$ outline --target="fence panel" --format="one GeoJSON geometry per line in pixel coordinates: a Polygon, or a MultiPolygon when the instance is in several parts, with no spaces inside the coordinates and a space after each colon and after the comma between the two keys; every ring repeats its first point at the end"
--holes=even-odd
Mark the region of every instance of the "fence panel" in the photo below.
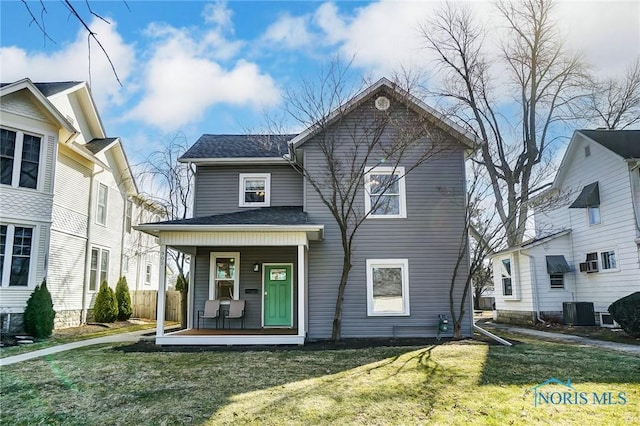
{"type": "MultiPolygon", "coordinates": [[[[156,319],[157,299],[157,291],[153,290],[130,291],[133,310],[132,316],[136,318],[156,319]]],[[[179,322],[181,318],[181,297],[180,292],[176,291],[166,291],[165,320],[179,322]]]]}

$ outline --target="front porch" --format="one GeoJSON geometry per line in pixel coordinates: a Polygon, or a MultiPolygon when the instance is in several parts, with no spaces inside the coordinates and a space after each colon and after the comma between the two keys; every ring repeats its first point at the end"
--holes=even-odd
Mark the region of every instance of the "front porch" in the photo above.
{"type": "MultiPolygon", "coordinates": [[[[302,210],[290,211],[290,224],[204,224],[202,218],[142,225],[138,228],[159,238],[161,247],[157,318],[162,318],[165,312],[166,268],[167,249],[171,248],[190,254],[191,258],[188,288],[187,319],[187,330],[166,333],[162,321],[158,322],[156,345],[303,345],[307,334],[307,255],[309,239],[322,239],[322,225],[300,224],[302,210]],[[233,324],[225,323],[226,328],[222,328],[222,321],[229,309],[230,300],[241,300],[245,302],[244,329],[239,319],[233,320],[233,324]],[[207,300],[217,300],[220,304],[218,320],[211,318],[207,319],[199,318],[198,311],[203,311],[207,300]]],[[[234,216],[234,220],[246,213],[237,213],[229,216],[234,216]]]]}

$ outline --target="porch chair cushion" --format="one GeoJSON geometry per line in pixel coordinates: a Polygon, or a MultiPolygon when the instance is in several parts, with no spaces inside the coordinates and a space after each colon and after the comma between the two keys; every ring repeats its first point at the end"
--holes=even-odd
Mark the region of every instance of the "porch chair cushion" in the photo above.
{"type": "Polygon", "coordinates": [[[206,300],[204,310],[198,310],[197,330],[199,329],[200,319],[216,319],[216,328],[218,328],[218,320],[220,316],[220,300],[206,300]]]}
{"type": "MultiPolygon", "coordinates": [[[[244,328],[245,300],[230,300],[229,310],[223,318],[223,329],[224,327],[224,319],[231,320],[232,319],[241,319],[241,327],[244,328]]],[[[230,320],[228,324],[230,325],[230,320]]]]}

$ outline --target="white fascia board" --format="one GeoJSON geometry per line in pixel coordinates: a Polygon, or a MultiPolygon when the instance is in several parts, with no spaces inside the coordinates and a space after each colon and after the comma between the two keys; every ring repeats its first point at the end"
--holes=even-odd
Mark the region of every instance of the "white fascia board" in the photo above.
{"type": "Polygon", "coordinates": [[[323,239],[324,225],[199,225],[177,224],[143,224],[132,227],[133,229],[147,233],[154,236],[158,236],[162,232],[254,232],[258,231],[269,232],[320,232],[320,239],[323,239]]]}
{"type": "Polygon", "coordinates": [[[282,157],[239,157],[237,158],[182,158],[178,159],[178,162],[185,163],[192,163],[198,165],[216,165],[239,164],[249,164],[253,165],[258,164],[264,165],[275,164],[289,164],[288,160],[282,157]]]}

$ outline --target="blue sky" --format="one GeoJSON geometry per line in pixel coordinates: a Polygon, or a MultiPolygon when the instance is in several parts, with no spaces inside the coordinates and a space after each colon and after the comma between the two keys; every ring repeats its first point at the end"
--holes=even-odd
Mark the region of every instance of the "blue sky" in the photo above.
{"type": "MultiPolygon", "coordinates": [[[[179,132],[192,143],[203,133],[240,133],[263,128],[264,111],[275,112],[282,104],[284,91],[299,84],[302,78],[313,76],[319,68],[335,57],[354,58],[352,71],[374,79],[390,75],[402,67],[426,71],[429,84],[436,84],[429,53],[424,50],[418,27],[439,4],[432,1],[325,2],[245,1],[217,2],[189,1],[120,1],[92,1],[93,10],[109,20],[110,25],[96,19],[88,18],[114,62],[123,84],[119,86],[97,46],[91,48],[91,86],[102,118],[109,136],[121,136],[132,162],[139,161],[154,144],[179,132]]],[[[0,2],[1,25],[0,52],[0,80],[7,82],[29,77],[35,81],[89,80],[88,52],[86,36],[59,1],[45,1],[46,13],[44,20],[48,32],[56,43],[46,40],[38,28],[30,24],[30,17],[21,1],[0,2]]],[[[607,75],[621,73],[640,52],[640,1],[563,1],[557,8],[558,29],[566,38],[568,47],[582,51],[594,70],[607,75]]],[[[477,17],[488,26],[497,25],[490,2],[474,1],[469,3],[477,17]]],[[[75,2],[75,6],[86,16],[85,2],[75,2]]],[[[29,2],[36,13],[40,11],[39,2],[29,2]]]]}

